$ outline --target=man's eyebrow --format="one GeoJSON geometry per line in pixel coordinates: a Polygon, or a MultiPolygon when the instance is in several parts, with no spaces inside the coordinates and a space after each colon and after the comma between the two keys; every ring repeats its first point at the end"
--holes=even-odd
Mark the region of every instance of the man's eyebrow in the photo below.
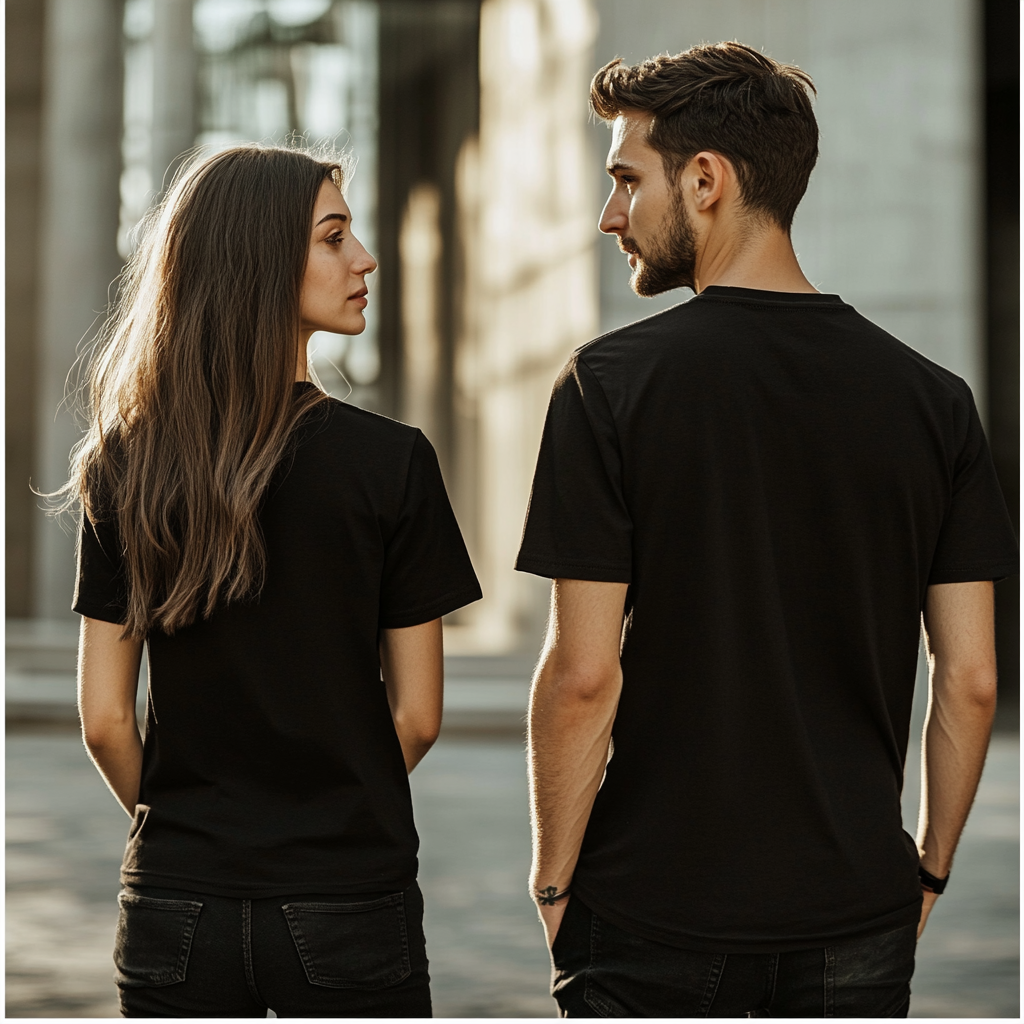
{"type": "Polygon", "coordinates": [[[633,171],[637,169],[635,167],[626,163],[620,161],[613,164],[606,165],[606,170],[609,175],[613,176],[622,171],[633,171]]]}
{"type": "Polygon", "coordinates": [[[347,215],[339,213],[331,213],[324,216],[315,226],[318,226],[330,220],[337,220],[344,222],[348,220],[347,215]]]}

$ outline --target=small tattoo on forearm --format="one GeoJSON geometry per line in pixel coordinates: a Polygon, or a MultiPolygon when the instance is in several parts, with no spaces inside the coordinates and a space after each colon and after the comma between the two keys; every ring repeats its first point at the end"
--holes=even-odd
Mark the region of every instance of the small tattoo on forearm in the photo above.
{"type": "Polygon", "coordinates": [[[538,903],[542,906],[554,906],[559,901],[569,895],[569,889],[559,892],[556,886],[552,885],[536,892],[535,897],[538,903]]]}

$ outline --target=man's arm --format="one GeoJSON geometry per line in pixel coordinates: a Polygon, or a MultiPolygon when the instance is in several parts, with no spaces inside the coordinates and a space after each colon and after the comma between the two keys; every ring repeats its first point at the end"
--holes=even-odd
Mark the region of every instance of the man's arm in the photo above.
{"type": "Polygon", "coordinates": [[[416,626],[381,630],[380,653],[382,674],[392,715],[405,760],[407,771],[411,772],[436,741],[441,726],[443,695],[443,644],[440,618],[416,626]]]}
{"type": "MultiPolygon", "coordinates": [[[[529,709],[528,754],[534,857],[530,880],[531,893],[562,893],[570,884],[589,816],[607,764],[610,736],[623,680],[619,659],[624,605],[627,588],[625,584],[560,579],[553,582],[548,636],[533,683],[529,709]]],[[[553,942],[566,907],[565,899],[549,905],[538,904],[549,945],[553,942]]]]}
{"type": "MultiPolygon", "coordinates": [[[[923,869],[940,879],[950,872],[953,855],[971,807],[983,769],[996,703],[996,675],[993,584],[989,581],[963,583],[934,585],[928,588],[924,613],[925,640],[930,669],[930,700],[923,738],[921,802],[917,842],[923,869]]],[[[918,933],[920,937],[937,896],[926,891],[918,933]]]]}
{"type": "Polygon", "coordinates": [[[93,761],[110,789],[129,816],[134,816],[140,787],[143,745],[136,718],[135,705],[143,642],[136,640],[121,640],[123,626],[83,617],[80,632],[78,675],[78,700],[84,743],[93,761]]]}

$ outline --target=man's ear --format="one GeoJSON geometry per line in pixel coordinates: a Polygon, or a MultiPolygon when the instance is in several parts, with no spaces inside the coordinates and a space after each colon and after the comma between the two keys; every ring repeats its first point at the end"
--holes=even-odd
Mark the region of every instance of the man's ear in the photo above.
{"type": "Polygon", "coordinates": [[[690,160],[682,172],[682,183],[695,210],[699,212],[706,212],[721,199],[725,188],[726,179],[732,169],[722,157],[712,151],[701,151],[690,160]]]}

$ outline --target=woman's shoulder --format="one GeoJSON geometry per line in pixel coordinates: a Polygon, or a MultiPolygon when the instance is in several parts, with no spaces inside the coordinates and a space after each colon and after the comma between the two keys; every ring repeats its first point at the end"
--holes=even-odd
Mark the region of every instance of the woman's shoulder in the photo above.
{"type": "Polygon", "coordinates": [[[304,417],[300,427],[301,445],[339,450],[358,460],[367,459],[378,465],[383,461],[397,460],[405,464],[414,451],[424,445],[430,446],[418,428],[387,416],[328,396],[320,402],[304,417]]]}

